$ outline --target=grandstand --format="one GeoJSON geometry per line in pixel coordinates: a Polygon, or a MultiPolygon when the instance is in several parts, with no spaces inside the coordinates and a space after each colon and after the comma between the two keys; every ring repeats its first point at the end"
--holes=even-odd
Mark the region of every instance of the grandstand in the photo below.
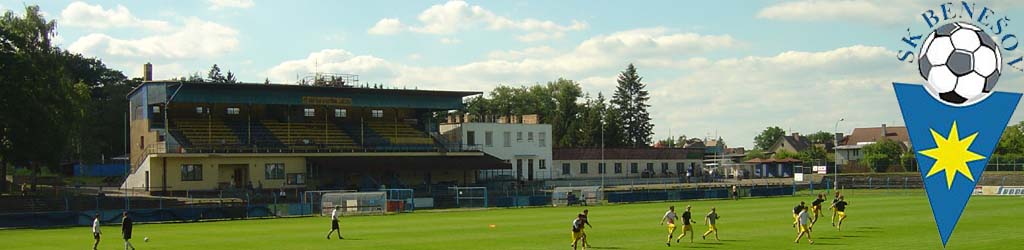
{"type": "Polygon", "coordinates": [[[475,183],[476,171],[484,169],[508,168],[508,164],[482,152],[450,144],[437,136],[438,123],[433,120],[436,114],[464,108],[462,98],[481,93],[474,92],[363,88],[341,85],[229,84],[172,81],[147,81],[130,92],[131,174],[122,186],[126,188],[142,189],[154,194],[177,194],[236,189],[309,190],[328,189],[375,190],[382,187],[428,189],[435,185],[469,185],[475,183]]]}

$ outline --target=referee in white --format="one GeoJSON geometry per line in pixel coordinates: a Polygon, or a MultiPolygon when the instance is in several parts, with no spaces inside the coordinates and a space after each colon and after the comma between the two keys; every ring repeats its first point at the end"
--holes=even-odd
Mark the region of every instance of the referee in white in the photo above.
{"type": "Polygon", "coordinates": [[[338,237],[339,241],[340,239],[344,239],[340,233],[338,217],[338,213],[340,208],[340,206],[335,206],[331,214],[331,220],[332,218],[331,226],[331,230],[327,235],[327,239],[330,239],[331,234],[335,232],[337,232],[338,237]]]}

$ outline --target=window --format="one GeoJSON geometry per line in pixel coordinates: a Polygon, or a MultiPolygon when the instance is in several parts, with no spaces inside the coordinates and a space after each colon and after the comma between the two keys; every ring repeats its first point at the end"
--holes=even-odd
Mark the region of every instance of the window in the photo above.
{"type": "Polygon", "coordinates": [[[265,165],[265,179],[270,180],[284,179],[285,177],[284,170],[285,172],[284,163],[269,163],[265,165]]]}
{"type": "Polygon", "coordinates": [[[475,138],[475,131],[467,131],[467,142],[465,142],[469,145],[476,145],[475,138]]]}
{"type": "Polygon", "coordinates": [[[579,173],[581,174],[585,174],[588,173],[588,163],[580,163],[580,169],[579,173]]]}
{"type": "Polygon", "coordinates": [[[534,139],[534,133],[532,132],[528,132],[528,135],[527,140],[529,141],[533,141],[534,139]]]}
{"type": "Polygon", "coordinates": [[[665,162],[664,161],[661,165],[661,172],[664,173],[668,173],[669,167],[669,163],[665,162]]]}
{"type": "Polygon", "coordinates": [[[630,166],[630,173],[635,174],[639,173],[638,168],[638,163],[631,163],[630,166]]]}
{"type": "Polygon", "coordinates": [[[522,141],[523,139],[523,132],[519,131],[521,132],[517,132],[517,141],[522,141]]]}
{"type": "Polygon", "coordinates": [[[204,108],[200,106],[201,107],[196,107],[195,110],[197,114],[203,114],[204,108]]]}
{"type": "Polygon", "coordinates": [[[240,113],[240,109],[236,107],[231,107],[226,109],[226,113],[229,115],[238,115],[240,113]]]}
{"type": "Polygon", "coordinates": [[[347,117],[347,110],[345,109],[335,109],[335,117],[338,118],[343,118],[347,117]]]}
{"type": "Polygon", "coordinates": [[[371,113],[372,117],[377,118],[382,118],[383,116],[383,110],[371,110],[371,113]]]}
{"type": "Polygon", "coordinates": [[[677,162],[676,165],[676,174],[678,175],[682,175],[684,172],[685,174],[684,166],[685,164],[681,162],[677,162]]]}
{"type": "Polygon", "coordinates": [[[315,109],[311,108],[305,108],[304,111],[304,116],[307,117],[311,117],[315,116],[315,109]]]}
{"type": "Polygon", "coordinates": [[[511,147],[511,132],[505,132],[503,133],[504,143],[504,147],[511,147]]]}
{"type": "Polygon", "coordinates": [[[544,159],[540,159],[539,162],[539,166],[538,168],[542,170],[545,169],[546,169],[546,160],[544,159]]]}
{"type": "Polygon", "coordinates": [[[606,173],[606,164],[604,163],[599,163],[598,166],[598,172],[599,174],[603,174],[606,173]]]}
{"type": "Polygon", "coordinates": [[[646,166],[645,171],[654,173],[654,163],[650,163],[649,161],[646,166]]]}
{"type": "Polygon", "coordinates": [[[291,174],[287,174],[287,178],[286,183],[288,185],[305,185],[305,179],[304,174],[298,173],[289,173],[291,174]]]}
{"type": "Polygon", "coordinates": [[[485,145],[488,147],[492,147],[493,145],[493,133],[490,131],[485,131],[485,145]]]}
{"type": "Polygon", "coordinates": [[[570,169],[570,164],[568,163],[563,163],[562,166],[562,175],[569,175],[571,170],[570,169]]]}
{"type": "Polygon", "coordinates": [[[158,114],[162,111],[161,110],[160,106],[152,106],[152,113],[154,114],[158,114]]]}
{"type": "Polygon", "coordinates": [[[546,133],[544,132],[540,132],[538,135],[539,146],[542,147],[546,147],[546,133]]]}
{"type": "Polygon", "coordinates": [[[620,163],[615,163],[614,166],[614,173],[617,174],[621,174],[622,172],[622,164],[620,163]]]}
{"type": "Polygon", "coordinates": [[[202,181],[202,164],[182,164],[181,169],[181,181],[202,181]]]}

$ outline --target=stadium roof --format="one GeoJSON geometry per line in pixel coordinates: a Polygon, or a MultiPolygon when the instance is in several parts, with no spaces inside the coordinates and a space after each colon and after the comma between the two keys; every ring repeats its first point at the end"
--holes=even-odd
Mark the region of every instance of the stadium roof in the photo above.
{"type": "Polygon", "coordinates": [[[163,95],[170,103],[236,103],[259,104],[296,105],[310,105],[308,97],[334,99],[329,101],[336,101],[341,100],[341,106],[417,108],[426,109],[457,109],[461,107],[463,97],[481,94],[483,92],[397,89],[385,89],[278,84],[236,83],[232,84],[220,83],[200,83],[176,81],[150,81],[142,84],[131,91],[129,97],[145,91],[150,99],[147,103],[159,103],[153,99],[160,99],[163,95]]]}

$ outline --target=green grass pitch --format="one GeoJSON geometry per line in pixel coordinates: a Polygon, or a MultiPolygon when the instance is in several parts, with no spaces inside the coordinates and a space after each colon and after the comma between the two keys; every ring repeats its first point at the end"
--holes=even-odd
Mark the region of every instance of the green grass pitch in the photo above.
{"type": "MultiPolygon", "coordinates": [[[[820,219],[813,233],[815,244],[809,246],[805,239],[798,244],[791,243],[795,237],[790,210],[800,200],[811,202],[811,196],[702,201],[685,201],[614,205],[590,206],[592,227],[587,229],[593,249],[663,249],[680,248],[737,249],[940,249],[941,245],[926,198],[920,191],[907,193],[861,192],[854,191],[847,194],[849,217],[841,233],[830,227],[828,217],[820,219]],[[681,210],[691,204],[698,224],[693,227],[697,234],[693,243],[675,243],[669,248],[664,245],[667,230],[657,223],[670,204],[681,210]],[[716,206],[721,217],[718,223],[721,241],[701,240],[700,235],[706,228],[701,219],[711,206],[716,206]]],[[[481,211],[436,212],[424,211],[401,215],[345,217],[340,222],[345,240],[326,240],[325,235],[330,226],[329,219],[320,217],[187,223],[144,224],[136,226],[133,244],[139,249],[570,249],[570,223],[581,207],[493,209],[481,211]],[[151,237],[151,242],[143,242],[142,237],[151,237]]],[[[1004,249],[1018,247],[1024,239],[1020,214],[1024,200],[1020,197],[989,197],[975,196],[971,200],[946,249],[1004,249]]],[[[5,249],[89,249],[93,239],[87,226],[69,228],[0,230],[0,241],[5,249]]],[[[120,228],[116,225],[103,226],[104,238],[99,249],[123,249],[123,243],[118,239],[120,228]]]]}

